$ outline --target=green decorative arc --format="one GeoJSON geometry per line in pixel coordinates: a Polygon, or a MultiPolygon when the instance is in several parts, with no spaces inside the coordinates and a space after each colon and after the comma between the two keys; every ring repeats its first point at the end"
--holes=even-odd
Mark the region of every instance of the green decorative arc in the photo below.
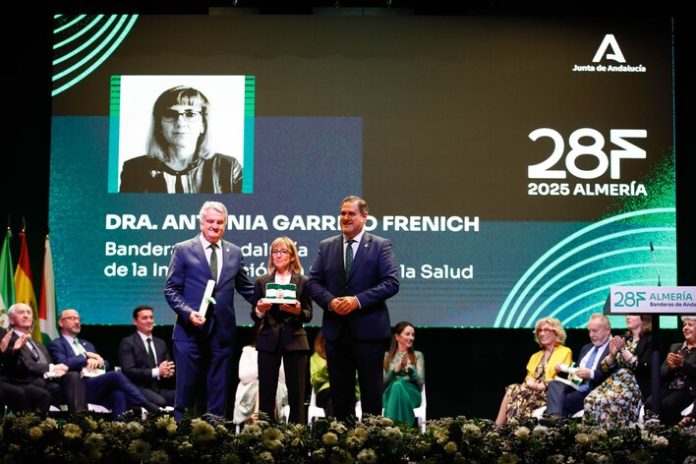
{"type": "Polygon", "coordinates": [[[56,96],[77,84],[88,76],[111,56],[120,45],[135,25],[139,15],[78,15],[70,16],[58,14],[54,16],[53,45],[54,56],[53,63],[53,83],[52,96],[56,96]]]}

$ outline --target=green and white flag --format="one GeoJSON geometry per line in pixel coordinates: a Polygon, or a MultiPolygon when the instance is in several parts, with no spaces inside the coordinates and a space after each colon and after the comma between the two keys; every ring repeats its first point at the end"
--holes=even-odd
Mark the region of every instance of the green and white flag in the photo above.
{"type": "Polygon", "coordinates": [[[10,241],[12,236],[9,226],[2,246],[0,250],[0,326],[7,328],[8,324],[7,308],[15,302],[14,272],[10,249],[10,241]]]}
{"type": "Polygon", "coordinates": [[[267,283],[266,288],[266,295],[263,301],[275,304],[279,304],[294,303],[296,300],[296,285],[292,283],[288,284],[267,283]]]}

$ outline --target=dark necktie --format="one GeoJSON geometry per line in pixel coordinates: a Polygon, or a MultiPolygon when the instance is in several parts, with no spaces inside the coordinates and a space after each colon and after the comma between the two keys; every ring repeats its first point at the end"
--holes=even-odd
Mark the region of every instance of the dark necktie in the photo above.
{"type": "Polygon", "coordinates": [[[353,260],[353,253],[352,244],[356,241],[352,239],[351,239],[347,241],[347,244],[345,252],[345,268],[346,276],[348,276],[350,272],[350,268],[352,264],[353,260]]]}
{"type": "Polygon", "coordinates": [[[152,368],[156,367],[156,361],[152,344],[152,340],[149,336],[146,340],[147,344],[147,352],[150,364],[151,369],[152,368]]]}
{"type": "Polygon", "coordinates": [[[34,360],[40,363],[46,363],[46,359],[42,352],[36,346],[33,341],[29,340],[28,339],[27,343],[29,346],[33,356],[34,360]]]}
{"type": "Polygon", "coordinates": [[[217,244],[212,244],[208,247],[211,249],[210,261],[210,265],[211,275],[213,280],[217,281],[218,271],[218,259],[216,251],[217,249],[217,244]]]}
{"type": "Polygon", "coordinates": [[[182,179],[182,174],[177,172],[176,176],[175,185],[175,193],[184,193],[182,179]]]}

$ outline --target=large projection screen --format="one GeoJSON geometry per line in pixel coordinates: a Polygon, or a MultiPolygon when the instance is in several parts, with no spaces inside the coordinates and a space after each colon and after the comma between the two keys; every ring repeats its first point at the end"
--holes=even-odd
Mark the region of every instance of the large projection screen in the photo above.
{"type": "MultiPolygon", "coordinates": [[[[59,307],[76,307],[89,324],[128,324],[135,305],[154,304],[159,324],[174,323],[162,293],[172,245],[198,234],[197,213],[204,200],[224,201],[230,213],[225,238],[243,247],[247,269],[254,276],[265,272],[271,240],[284,234],[296,241],[307,273],[321,240],[338,233],[339,201],[350,193],[363,196],[371,207],[367,230],[393,241],[401,273],[401,292],[389,301],[392,320],[408,320],[421,327],[531,327],[540,316],[557,316],[566,327],[584,327],[589,313],[602,310],[611,285],[677,285],[671,22],[667,19],[583,19],[385,16],[260,16],[56,15],[54,33],[54,70],[49,219],[59,307]],[[155,99],[174,85],[197,88],[210,102],[207,126],[212,150],[235,160],[243,173],[235,193],[169,193],[121,191],[123,163],[146,154],[155,99]]],[[[250,325],[249,305],[241,300],[236,303],[238,323],[250,325]]],[[[141,183],[166,177],[161,169],[143,169],[141,183]]]]}

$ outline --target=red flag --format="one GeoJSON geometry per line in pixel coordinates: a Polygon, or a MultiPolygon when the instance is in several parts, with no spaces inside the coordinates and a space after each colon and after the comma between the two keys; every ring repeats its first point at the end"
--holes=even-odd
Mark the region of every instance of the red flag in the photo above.
{"type": "Polygon", "coordinates": [[[32,335],[33,339],[39,341],[41,340],[41,333],[39,325],[39,318],[36,298],[32,281],[33,281],[24,229],[19,233],[20,243],[20,255],[14,278],[15,286],[15,302],[28,304],[32,309],[34,324],[32,335]]]}

